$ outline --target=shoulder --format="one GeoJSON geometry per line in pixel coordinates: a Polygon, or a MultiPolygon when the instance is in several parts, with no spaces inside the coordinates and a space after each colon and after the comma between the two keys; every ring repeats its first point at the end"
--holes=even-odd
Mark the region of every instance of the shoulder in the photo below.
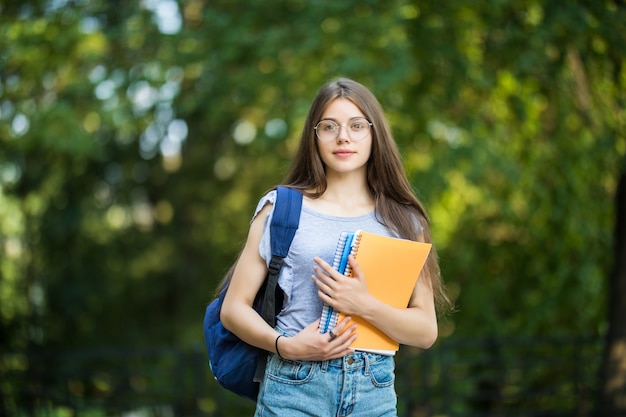
{"type": "Polygon", "coordinates": [[[277,192],[275,188],[261,197],[258,203],[253,217],[255,217],[262,211],[266,211],[268,206],[273,206],[276,201],[277,192]]]}

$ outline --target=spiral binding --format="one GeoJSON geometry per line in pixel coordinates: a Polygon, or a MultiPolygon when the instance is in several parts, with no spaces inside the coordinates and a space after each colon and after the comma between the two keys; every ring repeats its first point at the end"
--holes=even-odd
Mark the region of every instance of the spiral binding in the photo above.
{"type": "MultiPolygon", "coordinates": [[[[351,249],[350,254],[351,254],[356,257],[360,243],[361,239],[361,236],[360,231],[358,231],[354,233],[352,242],[351,243],[351,249]]],[[[350,277],[352,276],[352,269],[350,265],[347,261],[347,255],[346,257],[346,264],[344,272],[344,275],[350,277]]]]}
{"type": "MultiPolygon", "coordinates": [[[[360,235],[357,230],[357,233],[347,232],[342,232],[339,239],[333,260],[333,268],[346,276],[351,276],[352,273],[351,268],[348,262],[348,255],[351,254],[355,255],[360,241],[360,235]]],[[[336,325],[338,316],[338,312],[328,304],[324,303],[322,311],[319,329],[320,333],[325,333],[333,329],[336,325]]]]}

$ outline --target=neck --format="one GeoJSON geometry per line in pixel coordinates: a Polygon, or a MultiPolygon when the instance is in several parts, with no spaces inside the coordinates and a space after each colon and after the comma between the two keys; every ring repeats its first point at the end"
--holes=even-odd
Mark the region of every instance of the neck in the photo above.
{"type": "Polygon", "coordinates": [[[342,200],[351,201],[356,204],[371,203],[373,198],[365,182],[360,183],[328,181],[327,188],[322,197],[329,200],[342,200]]]}
{"type": "Polygon", "coordinates": [[[354,176],[328,177],[327,188],[315,204],[324,211],[331,211],[339,215],[358,215],[368,213],[375,209],[375,202],[364,177],[358,179],[354,176]]]}

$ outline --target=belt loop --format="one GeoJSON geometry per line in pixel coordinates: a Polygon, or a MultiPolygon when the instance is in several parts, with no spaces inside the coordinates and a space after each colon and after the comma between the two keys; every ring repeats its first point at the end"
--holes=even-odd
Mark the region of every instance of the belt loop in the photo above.
{"type": "Polygon", "coordinates": [[[322,361],[320,367],[321,372],[325,373],[326,372],[329,365],[329,361],[327,359],[326,361],[322,361]]]}
{"type": "Polygon", "coordinates": [[[364,375],[366,375],[366,376],[370,374],[370,357],[368,353],[364,352],[363,351],[364,365],[364,375]]]}

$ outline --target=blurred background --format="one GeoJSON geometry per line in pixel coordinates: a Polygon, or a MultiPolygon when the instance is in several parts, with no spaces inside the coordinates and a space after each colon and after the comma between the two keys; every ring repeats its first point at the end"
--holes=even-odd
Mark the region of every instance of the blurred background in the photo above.
{"type": "Polygon", "coordinates": [[[203,311],[246,237],[249,220],[260,195],[283,179],[296,147],[308,106],[322,84],[343,75],[369,86],[384,106],[416,193],[428,209],[445,282],[458,310],[440,320],[440,340],[428,351],[403,347],[397,359],[400,416],[626,416],[626,93],[626,4],[621,0],[456,0],[392,0],[388,1],[256,0],[0,0],[0,416],[251,416],[254,405],[217,387],[210,373],[202,335],[203,311]]]}

